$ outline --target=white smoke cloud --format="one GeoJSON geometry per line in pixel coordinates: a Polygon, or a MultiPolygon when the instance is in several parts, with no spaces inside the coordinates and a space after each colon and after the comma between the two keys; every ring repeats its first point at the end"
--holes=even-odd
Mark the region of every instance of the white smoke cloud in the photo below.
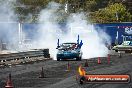
{"type": "Polygon", "coordinates": [[[0,3],[0,22],[14,22],[15,20],[14,16],[13,5],[12,4],[16,1],[14,0],[8,0],[4,1],[6,0],[1,0],[0,3]]]}
{"type": "MultiPolygon", "coordinates": [[[[56,49],[57,45],[57,39],[60,39],[60,43],[67,42],[77,42],[77,37],[78,33],[80,35],[80,39],[83,40],[83,44],[82,48],[83,54],[83,58],[86,59],[100,56],[106,56],[108,52],[108,50],[106,46],[105,45],[106,42],[109,43],[109,36],[104,32],[99,30],[95,30],[94,26],[88,22],[86,16],[85,17],[84,13],[78,13],[70,14],[67,20],[66,27],[62,29],[59,26],[57,19],[59,19],[61,15],[58,11],[60,9],[61,5],[57,3],[53,2],[50,2],[45,9],[44,9],[40,12],[39,19],[39,23],[38,30],[36,34],[37,37],[35,41],[33,41],[33,47],[31,48],[49,48],[51,56],[55,59],[56,59],[56,55],[57,51],[56,49]]],[[[19,28],[17,21],[17,16],[16,16],[12,7],[13,4],[12,3],[16,1],[14,0],[9,0],[7,1],[0,1],[0,27],[1,25],[0,32],[0,39],[7,43],[9,49],[14,49],[19,50],[24,49],[24,51],[26,47],[22,47],[25,45],[22,45],[21,49],[19,46],[20,37],[22,37],[21,39],[23,39],[20,41],[23,41],[25,37],[25,35],[23,32],[21,36],[17,33],[19,33],[18,27],[19,28]]]]}
{"type": "MultiPolygon", "coordinates": [[[[18,50],[19,50],[19,45],[18,47],[19,43],[18,45],[19,39],[19,35],[18,33],[19,29],[18,31],[19,26],[17,21],[18,19],[16,14],[15,14],[13,6],[14,6],[14,3],[16,3],[16,0],[0,0],[0,41],[2,41],[2,43],[6,43],[7,47],[7,49],[18,50]]],[[[24,38],[24,34],[23,32],[23,36],[24,38]]]]}
{"type": "Polygon", "coordinates": [[[38,35],[37,41],[35,41],[33,45],[35,44],[34,48],[49,48],[51,56],[55,58],[56,48],[57,43],[57,39],[58,39],[60,35],[59,33],[61,33],[61,29],[59,27],[58,22],[57,24],[56,20],[58,17],[56,13],[60,6],[59,4],[52,2],[50,3],[49,4],[46,9],[45,9],[40,12],[39,21],[40,24],[38,29],[38,33],[37,37],[38,35]]]}
{"type": "Polygon", "coordinates": [[[80,39],[83,40],[83,44],[82,48],[83,54],[83,58],[87,59],[89,58],[98,57],[102,57],[107,55],[108,54],[108,50],[106,46],[105,47],[105,43],[111,41],[108,39],[110,39],[108,35],[105,32],[101,31],[96,31],[93,25],[88,23],[91,23],[89,22],[88,22],[86,16],[85,17],[84,13],[77,13],[69,15],[69,17],[66,24],[67,25],[65,29],[67,30],[65,32],[60,29],[59,25],[56,20],[57,19],[59,18],[59,15],[57,15],[57,11],[61,5],[57,3],[53,2],[52,2],[50,3],[49,3],[46,9],[44,9],[40,12],[39,21],[41,23],[39,27],[39,29],[37,35],[38,37],[34,44],[38,47],[35,48],[49,48],[51,56],[55,59],[56,53],[57,39],[59,38],[61,43],[66,42],[77,42],[77,37],[78,33],[80,35],[80,39]]]}
{"type": "Polygon", "coordinates": [[[76,14],[72,14],[68,20],[69,20],[68,24],[68,28],[71,28],[72,34],[74,38],[74,40],[79,33],[81,39],[82,39],[84,44],[83,44],[82,48],[83,54],[83,58],[87,58],[100,57],[106,56],[108,54],[108,50],[106,46],[105,47],[105,43],[109,43],[109,39],[110,39],[108,35],[104,32],[101,29],[97,31],[93,25],[91,24],[88,23],[90,22],[87,22],[85,15],[82,13],[74,13],[76,14]]]}

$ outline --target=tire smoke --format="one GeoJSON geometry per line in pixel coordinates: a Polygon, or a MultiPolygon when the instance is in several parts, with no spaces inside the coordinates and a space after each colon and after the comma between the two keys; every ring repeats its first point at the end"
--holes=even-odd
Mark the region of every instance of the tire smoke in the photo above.
{"type": "Polygon", "coordinates": [[[43,24],[40,24],[38,34],[37,32],[38,37],[36,42],[35,45],[40,48],[49,48],[51,54],[55,59],[57,50],[56,49],[57,45],[57,41],[58,37],[60,39],[60,43],[67,42],[77,42],[77,36],[79,33],[80,37],[80,38],[83,42],[82,50],[83,52],[83,58],[87,59],[89,58],[98,57],[102,57],[107,56],[108,52],[108,50],[105,44],[108,43],[108,44],[110,43],[110,39],[108,35],[103,31],[101,29],[97,31],[93,25],[88,22],[86,17],[84,13],[82,12],[78,13],[70,14],[68,18],[67,17],[66,27],[62,29],[59,26],[59,24],[56,19],[60,18],[59,17],[59,15],[57,13],[58,9],[60,9],[60,4],[54,2],[50,2],[47,7],[48,8],[44,9],[40,12],[39,21],[39,22],[43,24]]]}

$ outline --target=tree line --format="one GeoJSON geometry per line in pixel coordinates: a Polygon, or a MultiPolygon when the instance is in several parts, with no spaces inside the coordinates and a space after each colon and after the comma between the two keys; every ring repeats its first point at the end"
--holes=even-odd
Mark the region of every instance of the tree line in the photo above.
{"type": "Polygon", "coordinates": [[[81,12],[81,11],[85,12],[88,18],[91,22],[96,23],[103,23],[120,22],[131,22],[132,20],[132,13],[127,9],[129,9],[122,1],[124,0],[17,0],[17,1],[14,6],[15,12],[20,16],[18,16],[20,21],[24,21],[35,22],[38,20],[37,18],[39,14],[39,12],[47,6],[49,2],[53,1],[61,4],[62,5],[60,10],[57,12],[63,13],[63,17],[62,15],[61,18],[58,19],[59,22],[63,22],[65,21],[67,16],[71,13],[81,12]],[[64,9],[66,4],[68,4],[68,13],[67,12],[66,14],[64,9]]]}

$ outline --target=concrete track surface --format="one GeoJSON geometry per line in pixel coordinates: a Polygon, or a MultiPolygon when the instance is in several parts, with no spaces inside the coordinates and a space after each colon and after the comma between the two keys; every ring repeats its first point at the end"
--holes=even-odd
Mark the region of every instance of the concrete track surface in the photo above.
{"type": "MultiPolygon", "coordinates": [[[[0,88],[4,88],[7,78],[7,77],[10,72],[12,75],[12,80],[14,88],[132,88],[132,82],[125,84],[102,84],[88,83],[81,85],[77,83],[76,79],[76,75],[78,72],[78,67],[81,63],[83,67],[84,66],[85,60],[79,61],[69,61],[70,66],[70,70],[68,71],[67,72],[67,67],[68,61],[61,61],[47,60],[49,61],[36,62],[36,63],[20,65],[13,66],[2,68],[0,68],[0,88]],[[41,70],[42,66],[44,70],[44,78],[39,78],[41,70]]],[[[132,76],[132,55],[128,54],[124,54],[120,59],[117,55],[112,55],[110,58],[110,64],[107,63],[107,58],[101,58],[101,64],[97,64],[97,58],[88,59],[88,67],[84,67],[87,72],[87,74],[109,74],[130,74],[131,78],[132,76]]]]}

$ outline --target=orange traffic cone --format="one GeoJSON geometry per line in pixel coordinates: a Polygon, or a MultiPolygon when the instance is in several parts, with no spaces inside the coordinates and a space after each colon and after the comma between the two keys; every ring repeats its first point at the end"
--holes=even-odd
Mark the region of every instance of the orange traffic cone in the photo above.
{"type": "Polygon", "coordinates": [[[38,78],[44,78],[44,75],[43,66],[40,74],[40,77],[38,78]]]}
{"type": "Polygon", "coordinates": [[[101,60],[99,56],[98,59],[98,64],[101,64],[101,60]]]}
{"type": "Polygon", "coordinates": [[[86,67],[88,67],[88,61],[86,59],[85,66],[86,67]]]}
{"type": "Polygon", "coordinates": [[[70,65],[68,60],[67,66],[67,70],[65,71],[70,71],[70,65]]]}
{"type": "Polygon", "coordinates": [[[13,85],[11,79],[11,74],[9,74],[8,80],[7,80],[5,88],[13,88],[13,85]]]}
{"type": "Polygon", "coordinates": [[[110,63],[110,54],[108,54],[108,59],[107,57],[108,63],[109,65],[110,63]]]}

